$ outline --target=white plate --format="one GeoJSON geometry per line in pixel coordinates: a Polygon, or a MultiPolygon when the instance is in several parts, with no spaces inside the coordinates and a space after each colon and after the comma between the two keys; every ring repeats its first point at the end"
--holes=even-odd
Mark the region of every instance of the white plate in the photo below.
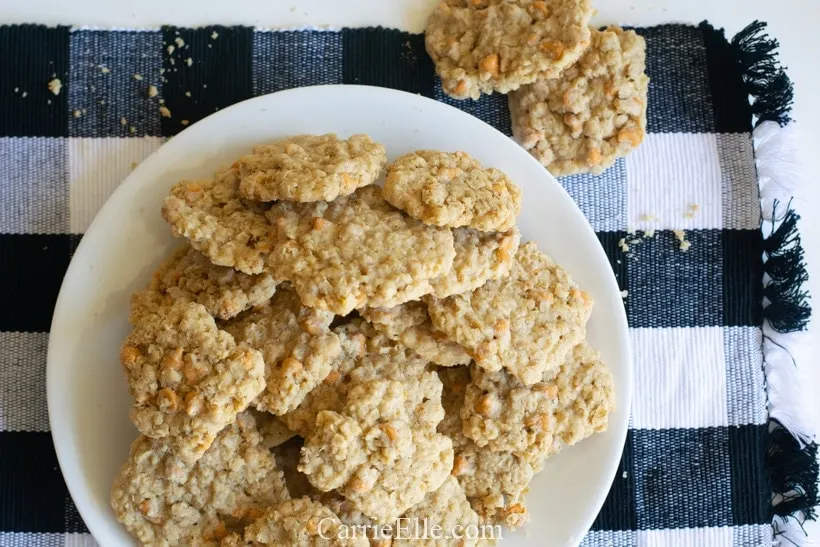
{"type": "Polygon", "coordinates": [[[629,338],[622,300],[610,266],[596,236],[577,206],[551,175],[513,141],[481,121],[450,106],[412,94],[374,87],[352,86],[322,86],[286,91],[245,101],[206,118],[173,138],[144,162],[120,186],[103,207],[82,240],[66,274],[55,309],[49,342],[47,383],[50,426],[60,466],[73,499],[92,534],[104,546],[132,545],[132,540],[115,519],[109,504],[109,488],[137,433],[127,418],[131,401],[118,359],[120,344],[128,332],[127,315],[129,295],[145,285],[163,257],[177,244],[159,212],[168,189],[181,178],[205,177],[247,151],[252,145],[292,134],[334,132],[344,136],[365,132],[387,147],[389,158],[421,148],[468,152],[486,165],[504,170],[523,190],[523,208],[519,221],[524,240],[532,240],[567,269],[580,286],[592,294],[596,302],[589,325],[589,338],[614,373],[618,410],[611,416],[609,430],[560,453],[534,480],[527,502],[533,519],[522,532],[506,535],[503,545],[575,545],[583,538],[603,503],[619,461],[627,429],[632,386],[629,338]]]}

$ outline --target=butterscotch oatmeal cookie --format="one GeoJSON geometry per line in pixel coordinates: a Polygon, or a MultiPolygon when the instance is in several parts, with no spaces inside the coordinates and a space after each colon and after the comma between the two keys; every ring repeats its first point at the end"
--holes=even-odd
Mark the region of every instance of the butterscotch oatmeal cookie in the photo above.
{"type": "Polygon", "coordinates": [[[398,547],[410,545],[417,546],[440,547],[472,547],[480,545],[490,545],[494,542],[481,541],[484,538],[470,538],[471,531],[478,531],[479,518],[476,512],[472,509],[464,491],[454,477],[449,476],[436,491],[427,493],[422,501],[405,513],[402,517],[407,520],[411,527],[427,521],[427,526],[439,526],[446,538],[454,531],[464,533],[464,538],[436,539],[432,537],[416,539],[396,537],[391,545],[398,547]]]}
{"type": "Polygon", "coordinates": [[[142,434],[154,438],[166,438],[177,455],[187,462],[194,462],[205,453],[219,431],[234,420],[265,387],[263,358],[260,353],[250,348],[237,345],[230,334],[217,328],[214,320],[201,304],[181,302],[164,309],[159,313],[144,316],[125,340],[120,356],[134,401],[130,414],[131,419],[142,434]]]}
{"type": "Polygon", "coordinates": [[[638,146],[645,135],[647,104],[648,78],[645,74],[645,40],[633,31],[624,31],[616,26],[603,31],[592,31],[592,44],[579,62],[565,70],[561,77],[553,80],[540,80],[510,94],[509,101],[514,136],[528,151],[556,176],[587,172],[598,174],[638,146]]]}
{"type": "Polygon", "coordinates": [[[505,371],[489,371],[475,366],[471,371],[472,382],[466,386],[465,401],[460,413],[463,425],[463,433],[478,445],[489,450],[519,452],[532,455],[545,454],[552,444],[554,429],[552,410],[558,390],[554,385],[544,382],[526,386],[505,371]]]}
{"type": "Polygon", "coordinates": [[[363,186],[371,184],[379,177],[386,163],[386,149],[366,135],[358,134],[346,139],[340,139],[334,134],[319,135],[300,135],[284,139],[271,144],[255,146],[250,154],[239,159],[238,164],[240,180],[239,191],[241,196],[250,200],[263,201],[288,200],[302,202],[331,201],[340,196],[348,195],[363,186]]]}
{"type": "Polygon", "coordinates": [[[330,372],[332,363],[340,351],[339,337],[328,328],[334,317],[333,313],[304,307],[296,293],[286,287],[278,291],[270,301],[247,312],[225,327],[239,343],[245,343],[261,352],[265,362],[266,389],[255,402],[256,408],[278,415],[283,414],[297,407],[307,393],[314,389],[330,372]]]}
{"type": "Polygon", "coordinates": [[[375,328],[386,335],[391,339],[397,341],[411,349],[427,360],[446,367],[469,363],[471,358],[461,346],[449,340],[441,333],[433,328],[426,306],[418,301],[413,301],[391,308],[368,308],[360,312],[375,328]]]}
{"type": "Polygon", "coordinates": [[[145,313],[154,313],[161,307],[177,301],[193,301],[203,305],[212,316],[221,319],[230,319],[246,309],[270,299],[276,290],[277,282],[268,274],[249,275],[227,267],[214,265],[203,255],[186,244],[172,253],[154,274],[148,286],[132,296],[130,320],[134,325],[145,313]]]}
{"type": "Polygon", "coordinates": [[[238,194],[238,171],[232,168],[216,173],[213,180],[182,181],[173,187],[163,203],[162,216],[171,225],[174,235],[187,238],[193,248],[201,252],[217,265],[231,267],[248,274],[262,273],[266,257],[273,249],[272,231],[261,206],[241,200],[238,194]]]}
{"type": "Polygon", "coordinates": [[[380,187],[370,185],[360,189],[350,196],[341,197],[332,202],[302,204],[290,202],[276,202],[268,212],[268,218],[276,228],[278,244],[270,256],[270,264],[276,276],[290,280],[305,305],[334,312],[338,315],[346,315],[355,308],[370,306],[391,307],[417,298],[432,291],[430,280],[448,271],[452,266],[455,253],[452,234],[449,230],[428,226],[405,215],[388,204],[382,197],[380,187]]]}
{"type": "Polygon", "coordinates": [[[169,442],[141,436],[132,443],[129,458],[123,466],[112,488],[111,503],[117,518],[142,544],[156,546],[197,545],[214,546],[232,529],[239,528],[260,514],[263,507],[288,499],[283,476],[272,455],[263,445],[252,416],[242,412],[234,422],[219,433],[211,446],[195,465],[188,465],[177,458],[169,442]]]}
{"type": "Polygon", "coordinates": [[[538,79],[557,78],[567,66],[575,62],[589,44],[590,32],[588,25],[594,10],[588,0],[442,0],[430,17],[425,34],[426,49],[434,62],[445,93],[457,99],[471,98],[478,99],[481,93],[508,92],[538,79]]]}
{"type": "Polygon", "coordinates": [[[368,541],[364,537],[351,539],[346,535],[339,517],[327,507],[306,497],[296,499],[286,500],[266,509],[260,517],[246,527],[244,531],[244,542],[239,542],[238,537],[232,538],[222,546],[275,547],[285,546],[302,547],[368,547],[368,541]]]}
{"type": "Polygon", "coordinates": [[[431,150],[420,150],[399,157],[388,169],[384,191],[384,198],[393,205],[426,224],[456,228],[465,226],[484,231],[507,231],[514,227],[516,217],[520,211],[522,192],[503,172],[493,168],[483,168],[479,162],[464,152],[449,153],[431,150]]]}
{"type": "Polygon", "coordinates": [[[431,281],[433,288],[432,295],[438,298],[445,298],[452,295],[474,290],[490,280],[503,278],[508,275],[520,242],[520,233],[517,228],[504,232],[483,232],[468,228],[458,228],[453,230],[454,242],[456,253],[451,271],[431,281]]]}
{"type": "Polygon", "coordinates": [[[386,380],[372,380],[354,386],[349,392],[343,413],[324,411],[317,414],[315,431],[306,440],[299,467],[308,477],[312,484],[322,491],[337,490],[354,504],[362,513],[380,523],[393,521],[406,510],[422,500],[425,494],[438,488],[446,478],[452,466],[453,449],[450,440],[435,432],[435,422],[426,427],[413,424],[408,398],[404,383],[386,380]]]}
{"type": "Polygon", "coordinates": [[[465,348],[479,366],[495,371],[505,368],[525,384],[530,385],[540,381],[544,372],[558,367],[575,344],[583,338],[592,303],[591,298],[577,287],[566,272],[531,242],[519,247],[509,276],[499,280],[490,281],[476,290],[442,299],[426,298],[430,315],[434,326],[465,348]]]}
{"type": "Polygon", "coordinates": [[[612,375],[608,368],[601,362],[599,354],[584,341],[576,346],[556,373],[545,383],[558,394],[553,408],[554,433],[555,442],[550,453],[555,454],[565,445],[573,445],[597,432],[606,430],[609,415],[615,410],[615,398],[612,375]]]}

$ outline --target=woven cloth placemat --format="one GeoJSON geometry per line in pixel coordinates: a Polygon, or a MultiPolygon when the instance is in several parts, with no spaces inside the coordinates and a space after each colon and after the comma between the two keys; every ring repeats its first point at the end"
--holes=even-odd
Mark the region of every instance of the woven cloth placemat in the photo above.
{"type": "MultiPolygon", "coordinates": [[[[584,544],[593,545],[769,545],[775,533],[772,517],[807,509],[816,501],[810,457],[815,445],[803,446],[770,419],[764,351],[764,324],[775,324],[780,332],[802,329],[809,314],[799,282],[806,275],[795,249],[794,215],[790,214],[768,238],[762,231],[752,122],[787,123],[790,84],[773,59],[773,43],[760,35],[760,26],[750,27],[731,43],[707,23],[697,26],[671,25],[635,29],[646,38],[649,87],[648,135],[639,149],[600,176],[568,176],[559,180],[582,209],[605,249],[623,293],[634,348],[636,388],[627,443],[611,492],[584,544]],[[772,496],[786,493],[789,506],[772,507],[772,496]]],[[[58,289],[74,248],[101,205],[134,166],[180,130],[215,111],[249,97],[300,86],[335,83],[384,86],[421,94],[453,105],[511,134],[506,98],[498,94],[460,103],[444,96],[420,35],[384,29],[345,29],[341,31],[263,31],[246,27],[166,28],[148,31],[109,31],[29,26],[0,26],[0,349],[0,547],[94,544],[66,491],[50,440],[45,397],[45,363],[49,326],[58,289]]]]}

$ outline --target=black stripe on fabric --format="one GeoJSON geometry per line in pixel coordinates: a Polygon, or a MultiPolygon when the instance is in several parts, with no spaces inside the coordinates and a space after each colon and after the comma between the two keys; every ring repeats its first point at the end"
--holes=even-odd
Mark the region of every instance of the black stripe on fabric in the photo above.
{"type": "Polygon", "coordinates": [[[61,533],[66,531],[66,503],[68,493],[59,469],[50,434],[45,432],[0,432],[0,530],[7,532],[61,533]]]}
{"type": "Polygon", "coordinates": [[[723,282],[723,313],[725,326],[760,326],[763,321],[762,301],[763,297],[763,263],[762,259],[763,245],[762,233],[758,230],[722,230],[721,234],[723,250],[722,254],[723,282]]]}
{"type": "Polygon", "coordinates": [[[0,25],[0,136],[19,136],[64,137],[68,135],[67,95],[69,59],[69,26],[49,27],[38,25],[0,25]],[[56,78],[60,80],[62,87],[57,96],[49,89],[49,82],[56,78]]]}
{"type": "MultiPolygon", "coordinates": [[[[627,266],[628,260],[621,249],[619,242],[629,235],[623,231],[615,231],[611,232],[595,232],[607,256],[621,291],[628,290],[628,270],[627,266]]],[[[628,314],[630,299],[628,293],[627,296],[623,301],[628,314]]]]}
{"type": "Polygon", "coordinates": [[[742,72],[734,53],[722,30],[718,30],[704,22],[697,28],[703,37],[706,48],[707,71],[713,104],[714,128],[713,133],[725,133],[750,132],[752,128],[751,108],[749,104],[749,97],[744,85],[742,72]]]}
{"type": "Polygon", "coordinates": [[[221,109],[253,96],[252,60],[253,28],[237,26],[232,27],[212,26],[193,29],[167,26],[162,28],[163,66],[163,77],[162,96],[169,115],[161,117],[161,128],[163,136],[172,136],[191,124],[221,109]]]}
{"type": "Polygon", "coordinates": [[[595,531],[608,530],[637,530],[637,516],[635,490],[635,462],[633,436],[632,431],[628,430],[623,453],[612,485],[602,508],[595,520],[591,529],[595,531]]]}
{"type": "Polygon", "coordinates": [[[768,435],[768,425],[749,425],[741,427],[728,427],[729,451],[731,472],[732,522],[734,526],[770,523],[771,519],[769,500],[772,490],[768,475],[765,458],[768,435]]]}
{"type": "Polygon", "coordinates": [[[67,495],[65,505],[65,533],[88,533],[89,531],[70,496],[67,495]]]}
{"type": "Polygon", "coordinates": [[[681,249],[681,243],[672,231],[657,231],[653,237],[630,236],[625,241],[629,248],[623,255],[627,266],[629,279],[627,316],[631,327],[681,327],[722,326],[724,305],[721,298],[724,279],[723,264],[724,258],[721,229],[685,231],[685,239],[691,246],[685,251],[681,249]]]}
{"type": "Polygon", "coordinates": [[[76,246],[76,237],[65,234],[39,235],[24,234],[2,234],[0,238],[0,300],[4,304],[0,314],[0,331],[37,332],[45,332],[49,330],[54,307],[61,283],[69,263],[71,254],[76,246]]]}
{"type": "Polygon", "coordinates": [[[429,98],[434,96],[434,71],[433,64],[424,47],[424,36],[391,29],[374,28],[342,29],[343,51],[343,83],[386,87],[424,95],[429,98]]]}
{"type": "Polygon", "coordinates": [[[701,32],[695,27],[678,24],[633,29],[646,40],[646,72],[650,78],[647,109],[647,131],[654,133],[684,132],[693,133],[715,133],[715,125],[707,67],[706,50],[701,32]]]}

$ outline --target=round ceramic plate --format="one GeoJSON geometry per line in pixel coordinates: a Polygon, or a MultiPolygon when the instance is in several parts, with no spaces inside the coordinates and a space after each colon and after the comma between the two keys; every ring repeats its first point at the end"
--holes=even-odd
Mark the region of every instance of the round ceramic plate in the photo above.
{"type": "Polygon", "coordinates": [[[127,417],[131,402],[118,358],[120,344],[130,330],[127,321],[129,295],[144,286],[160,262],[178,242],[160,216],[161,204],[170,187],[181,179],[207,177],[257,144],[294,134],[334,132],[343,136],[364,132],[387,147],[389,159],[417,149],[464,150],[487,166],[501,169],[523,189],[523,208],[518,222],[525,241],[531,240],[568,270],[577,283],[594,297],[595,304],[589,326],[589,339],[614,373],[617,407],[607,431],[566,450],[550,460],[533,481],[527,501],[532,520],[521,532],[507,534],[501,545],[518,546],[575,545],[583,538],[603,503],[618,464],[626,434],[632,387],[632,377],[628,330],[621,296],[610,266],[596,236],[575,203],[552,176],[513,141],[480,120],[447,105],[412,94],[373,87],[351,86],[320,86],[286,91],[245,101],[206,118],[173,138],[144,162],[123,183],[104,205],[82,240],[63,281],[50,332],[47,381],[50,424],[60,466],[73,499],[93,536],[106,547],[134,544],[109,507],[110,487],[137,433],[127,417]]]}

